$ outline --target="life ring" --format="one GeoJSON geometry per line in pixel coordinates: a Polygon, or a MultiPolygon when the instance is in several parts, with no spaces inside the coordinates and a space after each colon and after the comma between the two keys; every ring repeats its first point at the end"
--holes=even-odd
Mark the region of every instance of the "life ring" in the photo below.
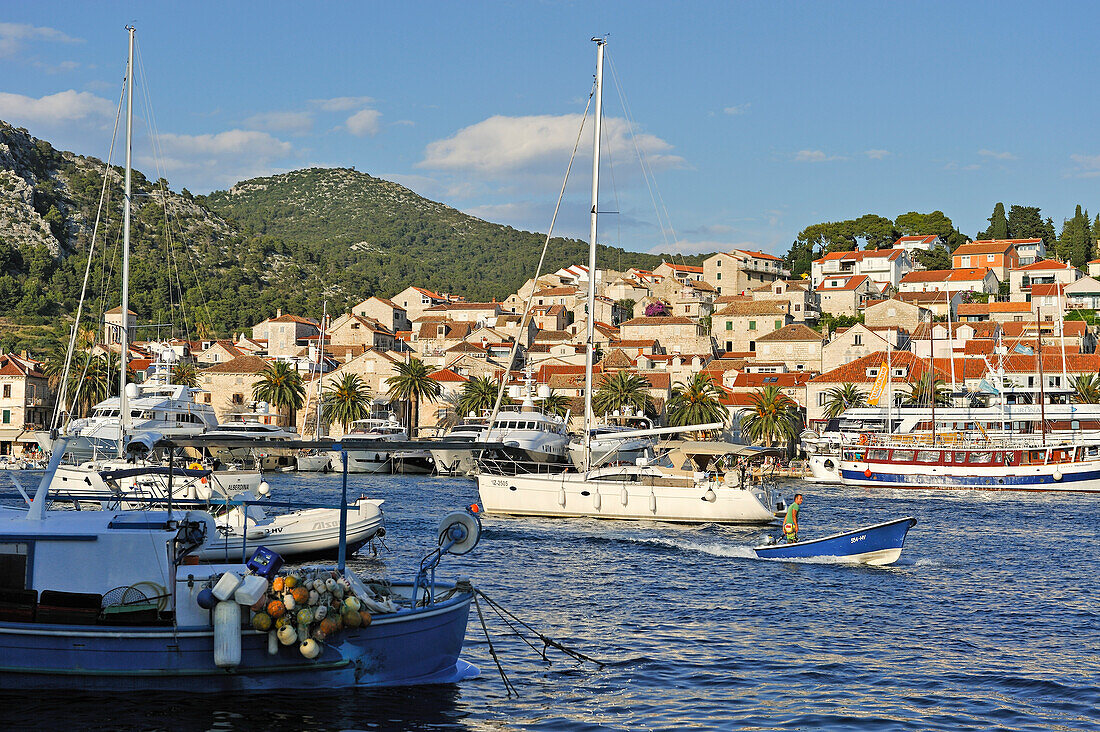
{"type": "Polygon", "coordinates": [[[190,470],[204,470],[203,465],[197,462],[192,462],[186,467],[190,470]]]}
{"type": "Polygon", "coordinates": [[[869,437],[867,433],[861,433],[859,439],[859,445],[867,445],[869,442],[869,437]]]}

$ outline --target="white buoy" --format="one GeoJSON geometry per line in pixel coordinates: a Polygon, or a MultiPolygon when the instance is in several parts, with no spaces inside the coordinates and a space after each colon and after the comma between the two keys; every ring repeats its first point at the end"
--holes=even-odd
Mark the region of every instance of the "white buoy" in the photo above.
{"type": "Polygon", "coordinates": [[[268,632],[268,645],[267,650],[268,654],[273,656],[278,654],[279,643],[278,638],[278,634],[276,630],[273,629],[268,632]]]}
{"type": "Polygon", "coordinates": [[[307,638],[299,646],[301,654],[308,659],[313,659],[319,656],[322,650],[321,645],[315,640],[311,638],[307,638]]]}
{"type": "Polygon", "coordinates": [[[270,494],[271,487],[267,481],[261,481],[257,488],[257,492],[261,497],[265,497],[270,494]]]}
{"type": "Polygon", "coordinates": [[[620,495],[621,504],[625,507],[628,503],[628,496],[629,496],[627,488],[623,487],[621,491],[621,497],[620,495]]]}
{"type": "Polygon", "coordinates": [[[215,606],[213,615],[214,633],[214,660],[217,667],[224,668],[230,668],[238,666],[241,660],[241,606],[235,602],[227,601],[221,601],[215,606]]]}
{"type": "Polygon", "coordinates": [[[716,501],[716,494],[712,488],[708,488],[704,496],[705,500],[712,503],[716,501]]]}
{"type": "Polygon", "coordinates": [[[601,495],[598,489],[594,492],[593,499],[593,504],[595,510],[600,510],[602,503],[601,495]]]}
{"type": "Polygon", "coordinates": [[[564,488],[560,488],[558,495],[558,502],[561,507],[564,507],[566,503],[566,494],[564,488]]]}
{"type": "Polygon", "coordinates": [[[297,633],[295,627],[288,624],[279,629],[277,634],[278,640],[282,645],[287,646],[294,644],[297,640],[297,633]]]}
{"type": "Polygon", "coordinates": [[[1053,474],[1053,477],[1055,481],[1061,481],[1063,477],[1063,475],[1060,470],[1056,470],[1053,474]]]}
{"type": "Polygon", "coordinates": [[[651,489],[651,493],[649,499],[649,508],[652,513],[656,513],[657,509],[657,503],[655,494],[651,489]]]}

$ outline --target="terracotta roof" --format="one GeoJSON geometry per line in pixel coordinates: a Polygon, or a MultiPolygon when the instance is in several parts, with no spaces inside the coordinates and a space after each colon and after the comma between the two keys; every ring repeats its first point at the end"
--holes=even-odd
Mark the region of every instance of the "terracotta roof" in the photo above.
{"type": "Polygon", "coordinates": [[[703,268],[698,266],[680,265],[667,262],[662,262],[662,266],[666,266],[675,272],[689,272],[699,274],[703,274],[703,268]]]}
{"type": "Polygon", "coordinates": [[[907,243],[927,243],[931,244],[937,237],[937,235],[932,234],[928,235],[909,235],[900,237],[894,242],[893,247],[897,247],[900,245],[907,243]]]}
{"type": "Polygon", "coordinates": [[[784,315],[788,315],[788,306],[786,301],[775,301],[765,300],[759,301],[744,300],[737,302],[731,302],[713,315],[720,316],[784,315]]]}
{"type": "Polygon", "coordinates": [[[971,242],[961,245],[953,252],[953,256],[966,256],[988,254],[1003,254],[1014,248],[1014,243],[1009,240],[981,240],[971,242]]]}
{"type": "Polygon", "coordinates": [[[742,302],[751,301],[752,297],[748,295],[720,295],[714,300],[714,304],[717,305],[727,304],[735,302],[742,302]]]}
{"type": "MultiPolygon", "coordinates": [[[[1037,327],[1035,321],[1017,321],[1001,323],[1001,327],[1005,338],[1019,338],[1026,334],[1035,335],[1037,327]]],[[[1062,324],[1062,333],[1071,337],[1083,337],[1087,332],[1088,326],[1085,322],[1078,320],[1065,320],[1062,324]]],[[[1039,330],[1045,335],[1057,335],[1059,331],[1059,323],[1055,321],[1042,321],[1039,325],[1039,330]]]]}
{"type": "Polygon", "coordinates": [[[802,342],[809,341],[821,343],[822,339],[822,335],[803,324],[790,324],[756,339],[756,343],[767,342],[802,342]]]}
{"type": "Polygon", "coordinates": [[[534,337],[536,342],[541,341],[546,342],[550,341],[555,342],[561,342],[570,340],[573,336],[569,331],[559,330],[553,330],[548,329],[544,330],[539,330],[534,337]]]}
{"type": "Polygon", "coordinates": [[[445,368],[434,372],[428,376],[433,380],[439,382],[444,382],[463,383],[469,381],[469,378],[461,375],[449,368],[445,368]]]}
{"type": "Polygon", "coordinates": [[[606,368],[628,368],[633,367],[634,362],[623,350],[616,348],[606,353],[600,363],[606,368]]]}
{"type": "Polygon", "coordinates": [[[955,269],[914,271],[904,275],[900,281],[901,284],[907,284],[925,282],[935,282],[982,281],[992,271],[988,268],[982,267],[980,268],[961,268],[955,269]]]}
{"type": "Polygon", "coordinates": [[[460,340],[466,338],[473,329],[474,324],[467,322],[458,322],[448,321],[427,322],[422,323],[418,336],[420,339],[431,340],[438,338],[439,326],[444,326],[444,338],[449,339],[460,340]]]}
{"type": "Polygon", "coordinates": [[[819,263],[829,261],[861,261],[867,258],[885,258],[891,260],[899,258],[902,254],[904,250],[892,249],[882,249],[878,250],[860,250],[844,252],[830,252],[821,258],[814,261],[819,263]]]}
{"type": "Polygon", "coordinates": [[[738,373],[730,388],[759,388],[766,385],[775,385],[781,387],[791,387],[800,386],[811,380],[814,374],[807,372],[790,372],[786,373],[738,373]]]}
{"type": "Polygon", "coordinates": [[[413,286],[413,289],[430,298],[436,300],[440,300],[445,302],[449,299],[444,296],[429,290],[419,287],[413,286]]]}
{"type": "MultiPolygon", "coordinates": [[[[105,315],[112,315],[121,314],[121,305],[111,309],[106,312],[105,315]]],[[[127,309],[127,314],[136,316],[136,313],[134,311],[127,309]]]]}
{"type": "MultiPolygon", "coordinates": [[[[896,299],[909,304],[930,304],[948,304],[948,293],[941,291],[930,291],[928,292],[900,292],[896,295],[896,299]]],[[[953,297],[958,293],[951,293],[953,297]]]]}
{"type": "Polygon", "coordinates": [[[784,261],[781,257],[759,251],[734,249],[729,253],[733,255],[740,254],[747,255],[751,257],[775,261],[784,261]]]}
{"type": "MultiPolygon", "coordinates": [[[[867,369],[872,368],[877,369],[887,361],[887,351],[879,351],[857,359],[811,379],[810,383],[873,383],[877,377],[867,375],[867,369]]],[[[909,371],[907,377],[901,377],[891,374],[891,383],[905,383],[910,379],[916,380],[927,368],[927,362],[906,351],[896,351],[891,354],[889,361],[892,368],[906,367],[909,371]]]]}
{"type": "Polygon", "coordinates": [[[311,319],[305,318],[298,316],[287,314],[274,318],[270,318],[262,322],[279,323],[297,323],[310,325],[319,328],[319,323],[311,319]]]}
{"type": "Polygon", "coordinates": [[[968,340],[964,345],[963,351],[964,355],[973,355],[984,356],[992,355],[996,346],[995,342],[991,340],[976,340],[968,340]]]}
{"type": "Polygon", "coordinates": [[[989,321],[981,321],[977,322],[953,322],[949,324],[944,322],[932,323],[921,322],[912,333],[912,341],[925,341],[930,339],[929,329],[933,327],[936,329],[935,335],[937,338],[946,337],[946,332],[942,337],[940,333],[947,330],[955,336],[959,335],[958,330],[972,330],[974,338],[995,338],[998,329],[1002,329],[1005,324],[989,321]]]}
{"type": "Polygon", "coordinates": [[[0,354],[0,375],[7,376],[20,376],[34,378],[45,378],[45,374],[41,369],[41,364],[31,359],[26,359],[10,354],[0,354]]]}
{"type": "Polygon", "coordinates": [[[820,285],[815,289],[819,292],[829,292],[852,291],[861,286],[869,280],[868,276],[864,275],[850,276],[832,275],[824,277],[820,285]],[[843,280],[845,284],[838,286],[828,286],[826,283],[836,280],[843,280]]]}
{"type": "Polygon", "coordinates": [[[564,286],[557,287],[551,287],[534,293],[533,297],[548,296],[557,296],[576,295],[578,291],[578,287],[564,286]]]}
{"type": "Polygon", "coordinates": [[[1052,296],[1059,295],[1064,291],[1065,285],[1058,283],[1048,283],[1044,284],[1033,284],[1030,288],[1030,294],[1034,297],[1052,296]]]}
{"type": "Polygon", "coordinates": [[[1055,260],[1047,259],[1013,269],[1013,271],[1053,270],[1069,270],[1074,269],[1072,265],[1055,260]]]}
{"type": "Polygon", "coordinates": [[[256,356],[247,355],[240,356],[229,361],[211,366],[200,370],[200,373],[256,374],[262,372],[270,362],[263,358],[256,356]]]}
{"type": "Polygon", "coordinates": [[[1028,238],[1024,239],[1013,239],[991,240],[975,240],[969,244],[988,244],[1005,242],[1016,246],[1028,244],[1037,244],[1043,241],[1041,238],[1028,238]]]}
{"type": "Polygon", "coordinates": [[[501,303],[497,302],[485,303],[457,302],[449,302],[446,304],[434,306],[426,309],[425,312],[444,312],[456,310],[493,310],[501,307],[501,303]]]}
{"type": "Polygon", "coordinates": [[[957,307],[957,315],[960,317],[966,316],[989,315],[991,311],[989,303],[960,303],[957,307]]]}
{"type": "Polygon", "coordinates": [[[777,280],[770,283],[766,283],[752,290],[754,292],[772,292],[773,288],[778,284],[785,284],[788,289],[793,289],[803,291],[807,291],[809,287],[807,280],[777,280]]]}
{"type": "Polygon", "coordinates": [[[629,348],[656,348],[658,340],[634,339],[614,339],[609,342],[612,347],[629,348]]]}
{"type": "MultiPolygon", "coordinates": [[[[986,305],[988,313],[1030,313],[1032,308],[1031,303],[1025,302],[991,302],[986,305]]],[[[959,305],[959,311],[961,315],[963,306],[959,305]]]]}
{"type": "Polygon", "coordinates": [[[445,353],[486,353],[487,349],[476,344],[466,341],[462,341],[457,344],[444,350],[445,353]]]}
{"type": "Polygon", "coordinates": [[[378,296],[373,296],[367,300],[373,299],[377,300],[390,307],[400,310],[405,311],[406,309],[389,299],[378,296]]]}
{"type": "Polygon", "coordinates": [[[696,321],[690,318],[683,316],[657,316],[653,317],[640,317],[631,319],[620,324],[620,328],[628,326],[653,326],[676,325],[697,325],[696,321]]]}

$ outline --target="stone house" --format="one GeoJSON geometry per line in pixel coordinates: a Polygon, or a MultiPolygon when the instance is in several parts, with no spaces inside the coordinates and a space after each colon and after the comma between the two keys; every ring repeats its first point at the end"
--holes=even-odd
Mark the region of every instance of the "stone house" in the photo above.
{"type": "Polygon", "coordinates": [[[42,364],[24,355],[0,354],[0,454],[18,457],[36,455],[39,448],[33,435],[34,431],[48,428],[55,402],[55,396],[49,387],[49,383],[42,364]]]}
{"type": "Polygon", "coordinates": [[[633,318],[620,324],[619,328],[621,339],[626,341],[635,340],[658,340],[672,353],[713,353],[713,349],[711,337],[704,327],[696,320],[682,316],[633,318]]]}
{"type": "MultiPolygon", "coordinates": [[[[120,343],[122,324],[121,305],[107,311],[103,317],[106,344],[115,344],[120,343]]],[[[132,341],[134,338],[134,332],[137,322],[136,313],[128,309],[127,312],[126,325],[129,335],[128,340],[132,341]]]]}
{"type": "Polygon", "coordinates": [[[935,318],[946,318],[950,312],[952,319],[956,316],[958,306],[962,302],[967,293],[960,291],[949,293],[933,291],[931,292],[901,292],[896,294],[895,299],[912,305],[916,305],[930,311],[935,318]]]}
{"type": "Polygon", "coordinates": [[[959,246],[952,254],[952,265],[953,269],[986,268],[993,270],[999,282],[1008,282],[1010,271],[1020,266],[1020,257],[1012,240],[978,240],[959,246]]]}
{"type": "Polygon", "coordinates": [[[405,330],[411,330],[412,326],[407,310],[390,299],[373,296],[351,307],[351,314],[372,319],[382,324],[392,333],[405,330]]]}
{"type": "Polygon", "coordinates": [[[907,331],[896,326],[870,326],[859,323],[847,328],[838,328],[822,349],[821,371],[826,372],[852,361],[878,351],[889,350],[903,350],[908,347],[909,339],[907,331]]]}
{"type": "Polygon", "coordinates": [[[789,371],[821,371],[823,338],[820,333],[800,323],[792,323],[756,339],[756,353],[759,360],[783,363],[789,371]]]}
{"type": "Polygon", "coordinates": [[[836,316],[856,316],[861,305],[877,292],[867,274],[853,276],[834,276],[824,277],[819,285],[815,289],[815,293],[819,299],[821,311],[836,316]]]}
{"type": "Polygon", "coordinates": [[[897,288],[903,276],[914,269],[909,252],[904,249],[881,249],[879,250],[861,250],[846,252],[831,252],[811,263],[811,284],[816,290],[826,277],[850,277],[864,275],[876,283],[897,288]]]}
{"type": "Polygon", "coordinates": [[[296,355],[309,337],[320,335],[320,324],[313,320],[293,315],[284,315],[280,308],[275,318],[267,319],[252,327],[252,339],[266,342],[267,355],[275,357],[296,355]]]}
{"type": "Polygon", "coordinates": [[[753,301],[731,302],[712,315],[711,325],[713,337],[717,341],[719,351],[743,353],[756,351],[756,343],[760,337],[777,330],[794,321],[789,312],[789,303],[785,301],[753,301]]]}
{"type": "Polygon", "coordinates": [[[497,302],[485,303],[451,302],[446,304],[434,306],[426,309],[422,314],[430,316],[442,316],[454,321],[482,324],[488,324],[495,323],[498,316],[505,314],[501,303],[497,302]]]}
{"type": "Polygon", "coordinates": [[[895,298],[869,303],[864,309],[864,324],[870,327],[893,327],[912,332],[920,323],[932,321],[932,311],[916,304],[903,301],[895,298]]]}
{"type": "Polygon", "coordinates": [[[243,355],[226,362],[218,363],[198,371],[198,386],[202,391],[196,395],[196,401],[212,406],[220,422],[227,421],[229,415],[248,412],[253,401],[253,384],[259,380],[260,375],[271,362],[267,359],[251,355],[243,355]]]}
{"type": "Polygon", "coordinates": [[[1010,271],[1010,299],[1017,302],[1028,301],[1031,294],[1031,290],[1034,285],[1047,284],[1070,285],[1082,276],[1081,272],[1069,264],[1053,260],[1043,260],[1027,265],[1023,265],[1010,271]]]}
{"type": "Polygon", "coordinates": [[[796,322],[817,321],[820,317],[820,310],[818,296],[810,286],[808,280],[774,280],[776,281],[754,288],[750,293],[753,300],[760,301],[785,301],[790,303],[789,312],[796,322]]]}
{"type": "Polygon", "coordinates": [[[200,350],[195,355],[196,362],[201,366],[207,366],[228,361],[245,354],[245,352],[237,348],[231,340],[217,340],[215,341],[203,341],[200,345],[200,350]]]}
{"type": "Polygon", "coordinates": [[[786,268],[781,257],[753,250],[732,250],[728,252],[718,252],[703,261],[703,280],[715,287],[718,295],[733,295],[745,293],[759,286],[790,277],[790,270],[786,268]]]}
{"type": "MultiPolygon", "coordinates": [[[[879,404],[884,408],[889,398],[897,405],[910,390],[911,386],[928,368],[927,360],[905,351],[895,352],[888,355],[884,349],[841,365],[810,380],[806,385],[806,426],[817,430],[825,424],[825,412],[828,402],[828,393],[831,389],[842,387],[846,384],[855,384],[865,395],[869,395],[883,365],[888,363],[890,370],[888,386],[879,404]]],[[[936,375],[942,377],[942,371],[936,375]]]]}
{"type": "Polygon", "coordinates": [[[903,277],[899,286],[900,292],[962,292],[969,291],[996,295],[999,289],[999,281],[993,270],[985,267],[957,269],[913,271],[903,277]]]}
{"type": "Polygon", "coordinates": [[[1066,309],[1083,309],[1100,310],[1100,281],[1093,276],[1082,278],[1063,288],[1066,309]]]}
{"type": "Polygon", "coordinates": [[[664,262],[653,270],[653,274],[659,277],[674,279],[680,284],[690,281],[700,281],[704,280],[703,271],[703,267],[684,265],[678,265],[673,263],[664,262]]]}
{"type": "Polygon", "coordinates": [[[448,303],[451,299],[445,294],[440,294],[424,288],[410,286],[393,296],[392,301],[406,311],[406,317],[411,321],[415,321],[422,316],[428,308],[448,303]]]}

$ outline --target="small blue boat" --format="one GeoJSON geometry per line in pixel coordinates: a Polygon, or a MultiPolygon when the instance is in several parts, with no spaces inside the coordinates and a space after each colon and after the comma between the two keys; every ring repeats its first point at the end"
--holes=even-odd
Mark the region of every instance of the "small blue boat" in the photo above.
{"type": "Polygon", "coordinates": [[[759,558],[774,559],[804,559],[828,557],[850,562],[880,566],[892,564],[900,558],[907,532],[918,522],[912,516],[863,527],[814,540],[802,541],[793,544],[779,543],[753,547],[759,558]]]}

